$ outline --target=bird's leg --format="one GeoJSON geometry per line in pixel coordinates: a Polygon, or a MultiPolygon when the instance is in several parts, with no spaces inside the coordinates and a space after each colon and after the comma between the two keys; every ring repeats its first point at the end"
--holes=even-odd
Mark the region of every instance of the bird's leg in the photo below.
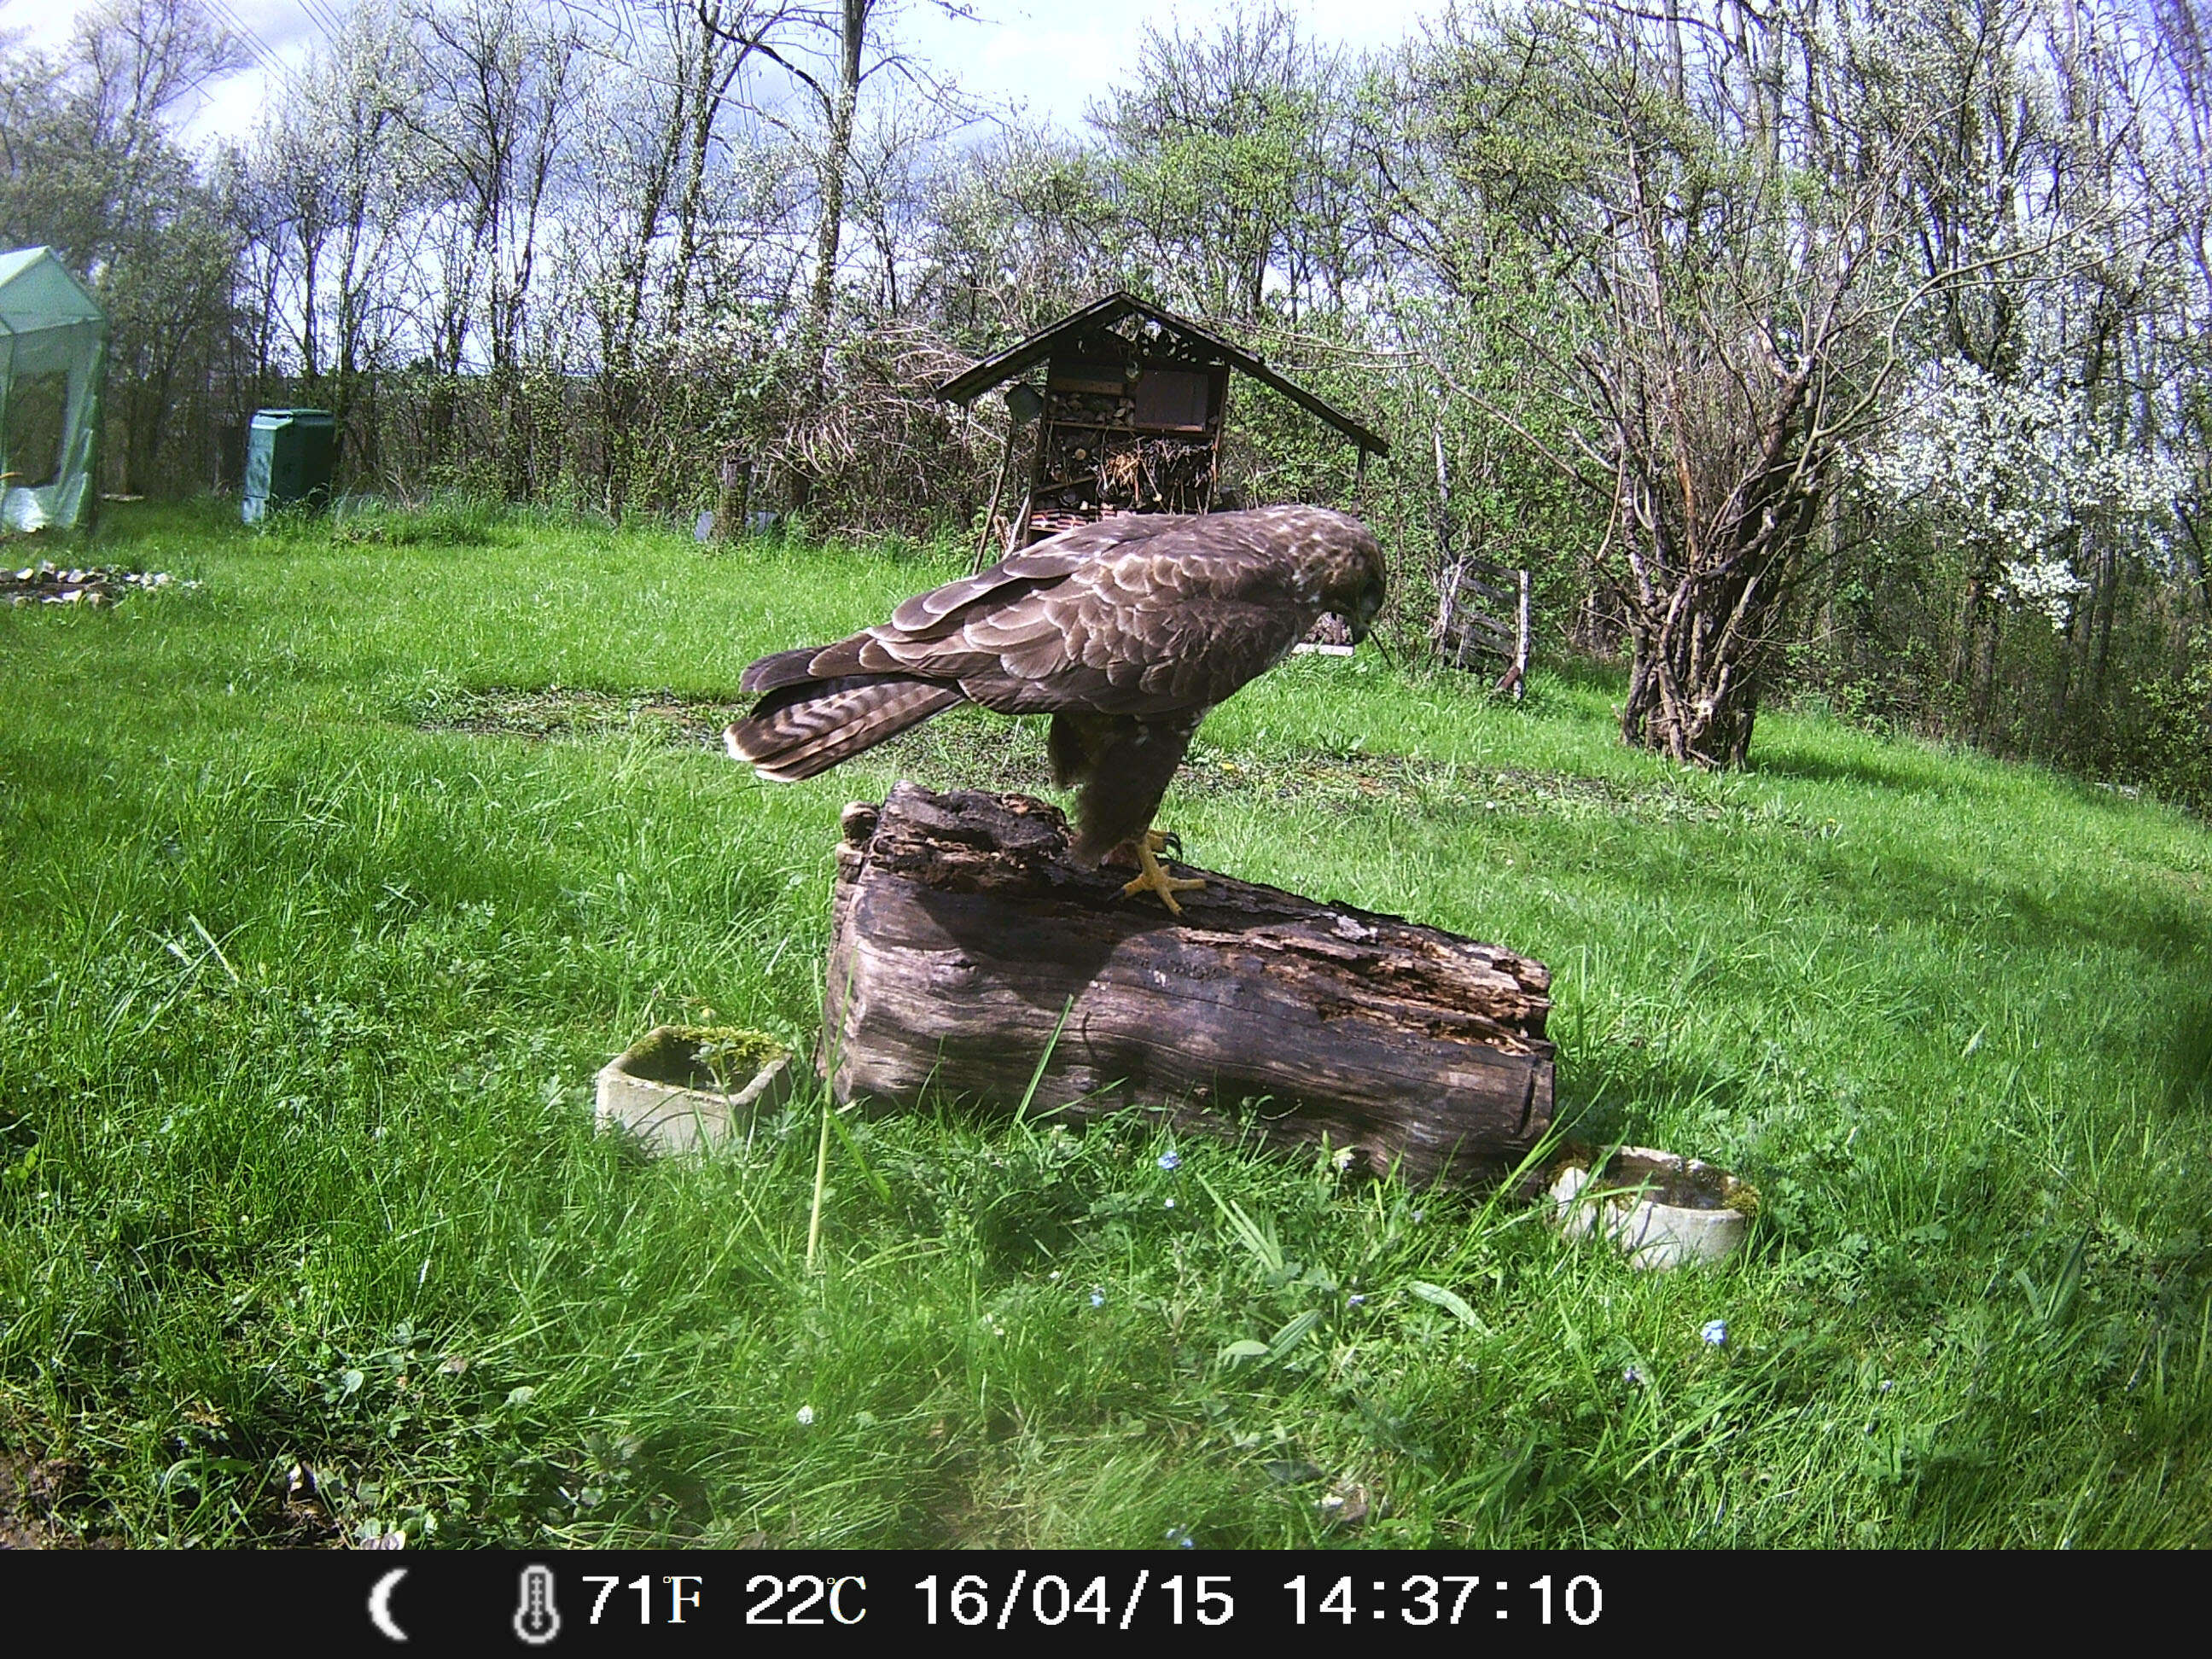
{"type": "Polygon", "coordinates": [[[1200,879],[1172,878],[1159,866],[1155,854],[1169,847],[1172,837],[1149,829],[1142,836],[1126,845],[1135,854],[1141,874],[1124,885],[1122,891],[1125,897],[1146,890],[1158,895],[1171,914],[1181,915],[1181,907],[1173,896],[1176,892],[1203,890],[1206,883],[1200,879]]]}
{"type": "MultiPolygon", "coordinates": [[[[1175,860],[1181,860],[1184,855],[1180,836],[1175,832],[1148,830],[1142,838],[1153,854],[1171,853],[1175,860]]],[[[1100,864],[1122,867],[1133,867],[1139,865],[1137,838],[1118,843],[1102,857],[1100,864]]]]}

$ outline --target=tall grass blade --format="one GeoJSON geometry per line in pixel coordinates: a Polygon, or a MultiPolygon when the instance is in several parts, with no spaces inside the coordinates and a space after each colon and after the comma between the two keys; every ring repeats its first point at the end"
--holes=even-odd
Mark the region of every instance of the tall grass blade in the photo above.
{"type": "Polygon", "coordinates": [[[887,1183],[871,1166],[850,1131],[838,1114],[832,1112],[827,1120],[881,1201],[888,1206],[893,1203],[892,1194],[887,1183]]]}
{"type": "Polygon", "coordinates": [[[1239,1204],[1219,1193],[1202,1174],[1195,1178],[1219,1208],[1234,1237],[1269,1276],[1280,1276],[1286,1269],[1287,1259],[1272,1222],[1258,1223],[1239,1204]]]}
{"type": "Polygon", "coordinates": [[[1417,1279],[1408,1283],[1407,1289],[1413,1296],[1444,1309],[1470,1328],[1486,1335],[1490,1334],[1490,1329],[1465,1299],[1449,1289],[1432,1283],[1417,1279]]]}
{"type": "Polygon", "coordinates": [[[1018,1106],[1013,1120],[1015,1129],[1021,1129],[1026,1119],[1035,1096],[1072,1010],[1073,998],[1072,994],[1064,1004],[1063,1009],[1038,1059],[1031,1078],[1018,1106]]]}
{"type": "Polygon", "coordinates": [[[805,1263],[805,1268],[810,1273],[815,1269],[826,1188],[826,1179],[832,1110],[829,1090],[825,1087],[822,1094],[821,1107],[822,1119],[818,1139],[805,1263]]]}

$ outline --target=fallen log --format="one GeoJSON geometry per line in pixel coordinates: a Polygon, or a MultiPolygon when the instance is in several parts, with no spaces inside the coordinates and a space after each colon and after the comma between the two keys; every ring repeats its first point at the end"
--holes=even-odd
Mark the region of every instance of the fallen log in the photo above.
{"type": "Polygon", "coordinates": [[[1079,1122],[1139,1104],[1157,1109],[1179,1129],[1255,1136],[1271,1145],[1328,1144],[1368,1169],[1475,1182],[1508,1169],[1542,1137],[1553,1113],[1553,1047],[1545,1037],[1550,973],[1540,962],[1420,925],[1208,872],[1175,918],[1152,896],[1122,897],[1123,872],[1080,870],[1067,860],[1067,822],[1056,807],[1021,794],[928,792],[902,781],[884,804],[848,806],[839,856],[819,1067],[837,1101],[906,1108],[933,1094],[1012,1112],[1029,1096],[1029,1114],[1079,1122]]]}

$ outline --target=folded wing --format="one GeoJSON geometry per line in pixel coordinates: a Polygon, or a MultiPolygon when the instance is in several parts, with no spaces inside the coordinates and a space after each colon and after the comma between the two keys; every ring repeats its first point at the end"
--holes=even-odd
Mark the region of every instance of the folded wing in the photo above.
{"type": "Polygon", "coordinates": [[[1005,714],[1091,713],[1154,718],[1204,710],[1277,662],[1313,623],[1314,606],[1293,588],[1288,560],[1253,517],[1129,515],[1072,531],[1012,556],[990,569],[907,599],[887,623],[825,647],[778,653],[753,663],[741,681],[744,690],[769,695],[726,734],[732,753],[779,780],[808,777],[964,698],[1005,714]]]}

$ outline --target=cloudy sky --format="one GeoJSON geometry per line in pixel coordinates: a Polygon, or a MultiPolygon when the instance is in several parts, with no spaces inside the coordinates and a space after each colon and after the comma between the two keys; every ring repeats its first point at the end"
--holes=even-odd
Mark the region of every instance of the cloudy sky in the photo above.
{"type": "MultiPolygon", "coordinates": [[[[960,82],[973,99],[993,106],[1025,105],[1031,112],[1071,128],[1079,125],[1086,106],[1133,68],[1143,26],[1200,27],[1221,8],[1201,0],[1118,0],[1109,8],[1071,0],[969,0],[974,21],[951,18],[928,0],[908,0],[897,27],[916,56],[960,82]]],[[[1413,28],[1417,14],[1438,9],[1443,0],[1286,0],[1311,39],[1360,48],[1395,41],[1413,28]]],[[[330,7],[311,0],[210,0],[219,15],[227,12],[250,31],[263,58],[280,64],[299,63],[319,35],[316,13],[330,15],[330,7]]],[[[242,136],[252,127],[265,98],[269,71],[264,66],[214,87],[186,131],[188,140],[242,136]]],[[[37,44],[64,36],[82,0],[0,0],[0,31],[21,32],[37,44]]]]}

